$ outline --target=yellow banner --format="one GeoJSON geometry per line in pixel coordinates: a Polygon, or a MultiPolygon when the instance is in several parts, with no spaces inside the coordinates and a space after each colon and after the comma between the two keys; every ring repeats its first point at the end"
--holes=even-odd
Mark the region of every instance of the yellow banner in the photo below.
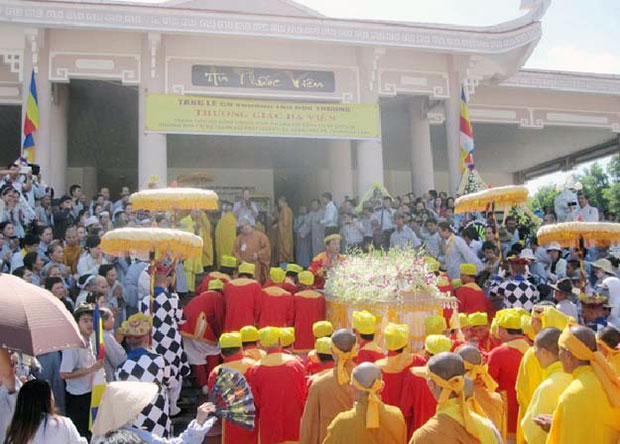
{"type": "Polygon", "coordinates": [[[202,134],[315,138],[379,139],[381,134],[379,107],[375,104],[299,103],[288,102],[234,99],[149,93],[146,97],[146,131],[176,134],[202,134]]]}

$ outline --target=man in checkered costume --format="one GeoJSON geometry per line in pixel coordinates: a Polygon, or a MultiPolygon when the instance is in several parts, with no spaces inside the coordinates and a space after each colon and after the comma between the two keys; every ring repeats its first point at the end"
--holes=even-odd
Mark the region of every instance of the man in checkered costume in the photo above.
{"type": "Polygon", "coordinates": [[[529,312],[535,304],[539,302],[540,296],[539,292],[535,285],[530,282],[526,279],[526,267],[529,260],[517,257],[508,258],[511,276],[497,285],[491,287],[489,294],[492,299],[503,299],[504,308],[523,308],[529,312]]]}
{"type": "Polygon", "coordinates": [[[139,428],[144,429],[158,436],[166,438],[171,434],[171,423],[169,415],[169,405],[167,392],[169,379],[168,370],[163,357],[148,349],[149,339],[152,326],[152,320],[150,316],[139,313],[130,317],[121,327],[131,351],[127,354],[127,360],[118,367],[115,372],[115,380],[122,381],[152,382],[157,384],[159,388],[158,394],[152,403],[146,406],[139,415],[134,425],[139,428]]]}
{"type": "MultiPolygon", "coordinates": [[[[169,293],[166,289],[169,285],[169,275],[172,268],[165,265],[156,265],[155,270],[155,285],[154,292],[155,296],[152,302],[153,318],[153,351],[162,356],[169,370],[168,396],[170,403],[170,415],[174,416],[181,412],[177,405],[182,386],[182,378],[190,374],[190,368],[182,344],[182,338],[177,324],[182,320],[182,311],[179,306],[179,299],[177,295],[169,293]]],[[[151,301],[149,295],[140,302],[139,310],[143,313],[151,314],[151,301]]]]}

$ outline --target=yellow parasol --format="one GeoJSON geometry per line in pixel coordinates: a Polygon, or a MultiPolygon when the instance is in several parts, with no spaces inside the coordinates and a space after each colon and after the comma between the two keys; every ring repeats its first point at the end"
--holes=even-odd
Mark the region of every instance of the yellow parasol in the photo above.
{"type": "Polygon", "coordinates": [[[455,204],[455,213],[478,212],[486,211],[494,205],[506,207],[510,207],[525,203],[528,197],[528,187],[511,185],[488,189],[462,196],[456,199],[455,204]]]}
{"type": "Polygon", "coordinates": [[[218,197],[216,193],[210,190],[205,190],[194,188],[165,188],[163,189],[148,189],[131,194],[130,199],[133,209],[153,211],[188,210],[196,209],[211,210],[218,210],[218,197]]]}
{"type": "Polygon", "coordinates": [[[600,222],[566,222],[562,223],[541,226],[537,233],[537,238],[539,245],[543,245],[553,242],[557,242],[563,247],[570,247],[577,248],[579,251],[581,274],[581,286],[582,294],[585,294],[585,258],[586,248],[596,246],[607,247],[620,242],[620,224],[616,223],[600,222]]]}

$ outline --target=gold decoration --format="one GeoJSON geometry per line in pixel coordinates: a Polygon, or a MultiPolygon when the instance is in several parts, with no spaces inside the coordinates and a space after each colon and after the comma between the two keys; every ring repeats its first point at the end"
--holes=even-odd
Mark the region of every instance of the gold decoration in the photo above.
{"type": "Polygon", "coordinates": [[[579,247],[580,238],[582,237],[586,246],[595,246],[606,247],[620,242],[620,223],[594,222],[566,222],[551,225],[545,225],[540,227],[537,234],[538,241],[540,245],[545,245],[552,242],[557,242],[563,247],[579,247]]]}
{"type": "Polygon", "coordinates": [[[205,190],[194,188],[165,188],[163,189],[152,189],[144,190],[134,193],[130,197],[130,202],[134,210],[163,211],[200,209],[205,210],[218,210],[218,197],[216,193],[210,190],[205,190]]]}
{"type": "Polygon", "coordinates": [[[492,188],[462,196],[456,199],[455,204],[455,213],[477,212],[486,211],[490,204],[495,204],[500,207],[510,207],[525,203],[528,197],[528,189],[524,186],[512,186],[507,186],[492,188]]]}
{"type": "Polygon", "coordinates": [[[157,257],[168,257],[172,259],[183,259],[199,257],[202,254],[203,242],[202,238],[193,234],[182,231],[172,229],[154,228],[121,228],[110,231],[102,236],[101,243],[101,248],[103,252],[117,256],[123,256],[127,254],[144,253],[149,253],[154,252],[157,257]]]}

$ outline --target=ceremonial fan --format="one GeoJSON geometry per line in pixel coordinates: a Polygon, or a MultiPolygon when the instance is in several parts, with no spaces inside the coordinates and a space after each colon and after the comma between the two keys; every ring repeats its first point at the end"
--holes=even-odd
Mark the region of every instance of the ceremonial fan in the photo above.
{"type": "Polygon", "coordinates": [[[595,246],[608,247],[614,244],[620,243],[620,224],[616,223],[596,222],[566,222],[562,223],[541,226],[537,233],[539,246],[553,242],[557,242],[563,247],[570,247],[577,248],[579,252],[581,273],[581,293],[585,294],[585,258],[586,248],[595,246]]]}
{"type": "Polygon", "coordinates": [[[253,395],[245,377],[240,373],[229,368],[221,367],[216,370],[216,376],[214,384],[209,395],[209,402],[212,402],[216,407],[215,415],[220,418],[230,422],[237,426],[250,430],[254,429],[255,415],[255,409],[253,395]]]}

